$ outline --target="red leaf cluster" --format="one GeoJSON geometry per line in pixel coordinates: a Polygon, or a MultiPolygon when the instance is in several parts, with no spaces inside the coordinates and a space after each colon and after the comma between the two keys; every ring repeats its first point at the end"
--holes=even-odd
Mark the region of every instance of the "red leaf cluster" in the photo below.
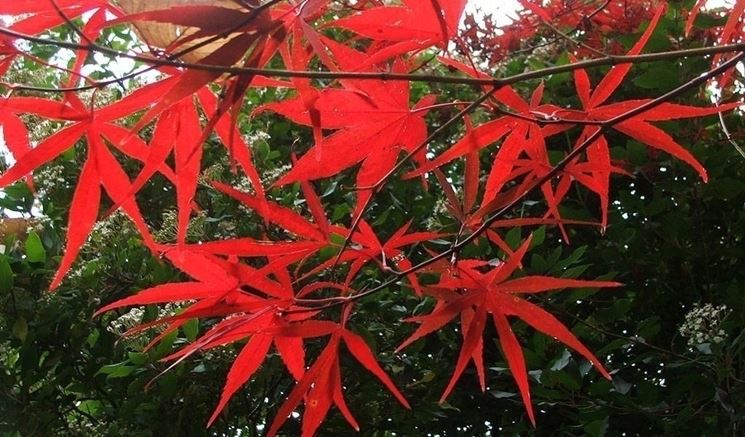
{"type": "MultiPolygon", "coordinates": [[[[59,287],[102,213],[104,194],[134,222],[146,247],[188,276],[188,281],[160,284],[100,308],[99,314],[130,306],[185,302],[180,313],[135,327],[130,334],[158,327],[161,331],[148,348],[192,319],[218,320],[196,340],[164,359],[173,367],[195,353],[236,342],[241,345],[209,424],[213,423],[235,393],[255,375],[270,351],[275,349],[296,382],[267,433],[274,436],[292,412],[303,404],[303,436],[314,435],[334,405],[354,429],[360,429],[345,401],[339,354],[348,353],[375,377],[408,409],[409,404],[362,337],[349,328],[356,301],[390,285],[437,301],[432,312],[409,319],[419,325],[400,349],[459,319],[463,342],[451,379],[442,396],[444,402],[471,361],[483,388],[487,385],[483,361],[484,331],[489,315],[531,420],[535,424],[522,349],[508,318],[516,318],[573,349],[609,378],[601,362],[554,316],[532,301],[530,295],[568,288],[618,287],[616,282],[567,279],[519,273],[531,239],[514,249],[498,233],[505,227],[558,225],[568,241],[566,226],[583,223],[563,219],[560,206],[576,182],[599,196],[602,228],[607,226],[610,174],[627,172],[610,155],[610,129],[686,162],[706,180],[706,171],[690,152],[654,123],[715,114],[735,108],[737,104],[703,108],[675,104],[664,99],[610,100],[628,76],[632,63],[614,65],[595,86],[579,58],[593,50],[570,54],[579,109],[564,108],[544,100],[544,83],[537,84],[527,100],[512,82],[496,82],[470,60],[458,60],[450,53],[451,43],[466,51],[463,41],[486,44],[469,17],[465,35],[457,35],[466,0],[404,0],[399,3],[358,1],[357,10],[336,10],[325,0],[225,4],[156,2],[144,10],[128,11],[107,0],[3,1],[0,14],[15,17],[0,36],[0,74],[19,56],[41,63],[16,43],[59,26],[82,22],[76,60],[68,70],[61,99],[13,93],[0,99],[0,117],[5,143],[17,162],[0,176],[1,188],[25,179],[30,185],[32,173],[78,143],[84,158],[69,211],[66,250],[49,288],[59,287]],[[216,181],[211,187],[257,214],[271,231],[263,235],[189,244],[187,232],[203,167],[203,146],[214,134],[238,170],[251,182],[252,194],[216,181]],[[273,187],[265,187],[237,123],[248,87],[283,87],[289,97],[252,109],[254,113],[270,111],[308,129],[313,141],[273,187]],[[119,25],[133,25],[153,50],[147,55],[122,54],[152,65],[162,77],[103,107],[77,91],[100,86],[81,74],[89,51],[103,50],[97,42],[108,28],[119,25]],[[386,234],[364,218],[370,204],[388,179],[401,176],[428,189],[433,180],[442,192],[448,212],[460,228],[456,235],[417,229],[418,220],[386,234]],[[412,102],[414,72],[426,67],[420,54],[444,51],[435,63],[454,72],[451,82],[478,83],[484,96],[480,102],[438,102],[439,95],[426,95],[412,102]],[[174,187],[178,212],[176,240],[166,244],[156,242],[140,209],[137,195],[159,173],[174,187]],[[347,225],[332,222],[312,183],[354,171],[356,199],[347,225]],[[466,108],[445,126],[463,120],[462,135],[450,144],[433,147],[430,115],[439,109],[466,108]],[[500,217],[535,188],[546,201],[542,217],[500,217]],[[298,185],[307,210],[286,207],[271,198],[269,190],[292,184],[298,185]],[[29,142],[28,117],[59,122],[60,129],[36,145],[29,142]],[[502,253],[501,259],[459,258],[459,249],[469,244],[494,244],[502,253]],[[463,160],[463,184],[453,183],[442,167],[463,160]],[[375,270],[394,279],[376,287],[364,284],[365,272],[375,270]],[[324,340],[326,345],[311,363],[306,355],[306,343],[324,340]],[[571,132],[577,142],[559,151],[551,143],[571,132]],[[138,174],[131,179],[117,155],[138,163],[138,174]],[[450,249],[437,251],[431,241],[451,238],[450,249]],[[475,125],[467,112],[475,110],[489,118],[475,125]],[[157,34],[158,26],[177,26],[179,32],[157,34]],[[415,167],[400,171],[409,161],[415,167]]],[[[626,56],[641,54],[666,12],[664,1],[609,2],[525,1],[516,21],[500,30],[487,28],[496,47],[492,63],[519,46],[519,40],[533,40],[543,24],[581,30],[591,36],[583,42],[596,50],[610,33],[629,33],[650,22],[626,56]]],[[[721,34],[722,43],[740,39],[744,1],[737,1],[721,34]]],[[[688,21],[689,31],[705,1],[698,1],[688,21]]]]}

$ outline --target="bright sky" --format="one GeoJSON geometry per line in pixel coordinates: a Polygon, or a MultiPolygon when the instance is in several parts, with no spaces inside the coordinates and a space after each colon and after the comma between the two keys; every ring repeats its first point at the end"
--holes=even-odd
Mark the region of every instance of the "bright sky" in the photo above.
{"type": "Polygon", "coordinates": [[[511,21],[509,17],[510,15],[514,15],[513,12],[519,8],[519,2],[516,0],[469,0],[466,9],[467,11],[471,12],[479,8],[486,13],[492,13],[498,25],[507,24],[511,21]]]}

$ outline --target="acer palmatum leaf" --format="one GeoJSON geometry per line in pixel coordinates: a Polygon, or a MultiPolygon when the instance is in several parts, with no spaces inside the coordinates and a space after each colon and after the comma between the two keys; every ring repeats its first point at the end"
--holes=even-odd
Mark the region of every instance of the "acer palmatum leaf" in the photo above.
{"type": "Polygon", "coordinates": [[[415,332],[399,346],[399,350],[428,334],[440,329],[459,315],[465,313],[461,319],[464,341],[452,377],[441,398],[442,403],[448,397],[469,361],[475,361],[479,375],[483,366],[481,354],[476,354],[482,346],[482,337],[488,313],[492,315],[504,353],[522,396],[531,421],[535,423],[527,382],[525,363],[516,340],[506,320],[507,316],[516,316],[535,329],[555,338],[581,354],[592,363],[604,377],[611,378],[597,358],[554,316],[519,295],[537,293],[566,288],[591,287],[619,287],[620,283],[604,281],[590,281],[538,276],[529,276],[513,279],[509,279],[518,268],[530,244],[530,237],[503,263],[484,273],[481,268],[485,265],[477,260],[460,260],[455,266],[455,271],[442,274],[439,282],[425,288],[425,292],[436,298],[439,302],[430,314],[409,319],[420,324],[415,332]]]}
{"type": "MultiPolygon", "coordinates": [[[[377,377],[405,408],[411,407],[390,378],[380,366],[366,342],[358,335],[340,326],[333,327],[327,324],[319,325],[322,329],[315,331],[311,328],[318,321],[308,321],[302,329],[295,331],[299,336],[308,336],[312,334],[331,335],[328,343],[315,362],[296,385],[288,396],[284,404],[280,407],[267,435],[269,437],[275,436],[290,414],[304,398],[305,410],[303,415],[302,430],[303,437],[310,437],[314,435],[332,405],[336,405],[346,420],[355,430],[359,430],[359,426],[349,410],[344,399],[339,360],[340,345],[342,341],[352,356],[370,372],[377,377]]],[[[291,333],[287,329],[282,332],[291,333]]]]}
{"type": "Polygon", "coordinates": [[[455,36],[461,16],[466,4],[466,0],[404,0],[400,6],[381,6],[363,10],[355,14],[335,20],[329,25],[353,31],[361,36],[385,43],[382,47],[371,53],[369,58],[361,60],[354,69],[369,67],[407,53],[416,52],[434,45],[446,45],[451,38],[455,36]]]}

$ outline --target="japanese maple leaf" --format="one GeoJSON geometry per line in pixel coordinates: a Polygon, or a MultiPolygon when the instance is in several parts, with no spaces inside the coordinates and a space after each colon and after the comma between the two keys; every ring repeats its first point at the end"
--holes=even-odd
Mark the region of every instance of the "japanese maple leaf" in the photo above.
{"type": "MultiPolygon", "coordinates": [[[[50,288],[56,288],[72,264],[96,221],[103,187],[117,208],[121,206],[135,223],[147,246],[153,249],[155,243],[132,195],[133,191],[128,177],[106,145],[107,141],[126,155],[143,161],[148,153],[148,146],[113,122],[146,107],[155,99],[162,96],[170,82],[166,80],[143,88],[112,104],[96,110],[87,107],[73,94],[66,94],[63,102],[23,97],[13,97],[0,101],[3,108],[13,114],[32,114],[48,119],[73,122],[32,149],[25,147],[23,137],[28,135],[24,126],[15,122],[14,115],[7,114],[4,121],[6,138],[11,140],[9,144],[18,161],[0,177],[0,186],[6,186],[27,175],[40,166],[55,158],[82,138],[87,139],[88,151],[70,208],[66,250],[50,288]]],[[[92,14],[81,29],[83,37],[92,41],[96,40],[107,23],[107,17],[117,15],[103,2],[51,2],[43,6],[22,2],[15,2],[16,13],[30,16],[16,24],[21,32],[41,31],[33,26],[43,23],[53,25],[55,19],[64,22],[66,17],[73,18],[83,13],[92,14]]],[[[66,86],[73,86],[80,77],[80,73],[88,52],[80,49],[66,86]]],[[[164,165],[158,165],[152,170],[162,172],[168,179],[175,180],[173,172],[164,165]]]]}
{"type": "MultiPolygon", "coordinates": [[[[466,133],[462,138],[439,155],[405,176],[407,178],[419,176],[458,158],[469,155],[477,156],[480,150],[503,139],[495,155],[486,183],[482,204],[477,215],[481,217],[510,201],[514,195],[520,195],[537,180],[542,178],[552,170],[545,139],[571,128],[570,124],[554,124],[544,127],[539,124],[547,115],[559,109],[553,105],[541,104],[543,93],[543,84],[534,89],[530,101],[526,101],[509,86],[500,87],[486,103],[496,112],[502,112],[499,107],[506,106],[514,113],[497,118],[474,128],[470,123],[470,119],[466,119],[466,133]],[[502,192],[506,185],[518,178],[522,179],[517,188],[508,193],[502,192]]],[[[559,220],[559,225],[566,238],[558,208],[559,200],[555,194],[552,181],[545,181],[540,187],[548,206],[547,217],[552,216],[559,220]]],[[[473,77],[487,77],[485,74],[454,60],[442,58],[442,62],[449,66],[456,68],[473,77]]]]}
{"type": "MultiPolygon", "coordinates": [[[[0,100],[0,104],[9,113],[4,118],[5,137],[11,140],[10,146],[18,162],[0,177],[0,186],[6,186],[27,175],[40,166],[55,158],[82,138],[88,139],[88,162],[84,165],[72,203],[68,232],[68,246],[57,274],[51,284],[52,289],[56,288],[75,258],[95,222],[100,204],[100,190],[88,185],[103,186],[114,204],[114,208],[122,207],[135,222],[147,245],[153,249],[154,241],[136,205],[134,196],[156,172],[160,172],[177,186],[179,213],[179,241],[184,241],[201,162],[200,122],[195,99],[190,96],[168,109],[158,121],[150,146],[115,121],[149,106],[152,101],[163,97],[176,79],[172,77],[141,88],[115,103],[92,111],[71,94],[62,102],[23,97],[16,97],[0,100]],[[22,125],[14,123],[13,114],[33,114],[49,119],[73,122],[25,153],[22,137],[27,135],[22,125]],[[126,155],[141,161],[146,165],[132,184],[106,145],[107,142],[126,155]],[[168,156],[175,149],[176,175],[165,163],[168,156]]],[[[234,143],[232,154],[248,176],[258,193],[263,196],[263,190],[256,170],[252,163],[249,149],[225,117],[215,123],[215,131],[224,144],[234,143]]],[[[198,101],[206,112],[213,112],[217,105],[217,97],[206,87],[197,91],[198,101]]]]}
{"type": "MultiPolygon", "coordinates": [[[[483,347],[482,337],[488,314],[492,316],[503,352],[517,384],[531,421],[535,423],[528,385],[526,366],[518,342],[509,325],[507,317],[514,316],[541,332],[557,339],[579,353],[591,362],[605,378],[611,378],[597,359],[556,317],[520,296],[572,287],[616,287],[622,285],[616,282],[576,280],[541,276],[527,276],[509,279],[519,266],[530,244],[530,237],[507,261],[494,267],[481,260],[462,260],[457,263],[455,273],[442,275],[439,282],[427,288],[428,293],[438,299],[438,304],[430,314],[409,319],[420,324],[419,328],[397,349],[400,350],[420,338],[441,328],[460,314],[463,323],[464,341],[451,379],[440,400],[447,398],[469,361],[474,360],[478,369],[483,369],[482,358],[477,352],[483,347]]],[[[480,378],[484,371],[479,370],[480,378]]]]}
{"type": "Polygon", "coordinates": [[[308,182],[301,183],[309,209],[314,219],[313,223],[294,210],[280,205],[268,199],[243,192],[224,184],[217,182],[213,182],[213,186],[218,190],[234,198],[253,210],[267,222],[277,225],[299,241],[286,240],[277,242],[266,241],[262,242],[247,238],[204,243],[200,246],[206,250],[225,255],[233,255],[245,257],[266,256],[273,256],[275,265],[285,266],[300,260],[305,259],[331,244],[331,230],[339,232],[337,228],[329,225],[321,202],[317,195],[308,182]]]}
{"type": "MultiPolygon", "coordinates": [[[[295,236],[309,243],[317,243],[304,246],[288,246],[288,252],[284,255],[277,253],[277,258],[283,266],[309,256],[324,247],[339,245],[332,240],[332,233],[343,236],[350,233],[345,227],[333,226],[328,223],[320,201],[307,182],[302,183],[307,202],[315,221],[311,222],[295,211],[264,198],[260,198],[237,190],[222,183],[214,182],[215,188],[241,202],[253,210],[267,221],[275,224],[295,236]]],[[[353,246],[338,259],[332,258],[322,263],[303,275],[302,279],[330,267],[339,262],[349,262],[350,266],[345,283],[347,286],[365,265],[373,261],[378,262],[381,268],[389,270],[393,267],[402,270],[411,268],[411,263],[401,249],[413,244],[440,238],[441,234],[434,232],[418,232],[408,233],[411,222],[398,229],[385,243],[381,243],[373,230],[366,221],[361,220],[357,230],[353,235],[351,241],[353,246]]],[[[211,251],[216,247],[236,246],[231,255],[243,255],[250,254],[256,243],[252,240],[241,239],[232,241],[205,243],[199,246],[211,251]],[[244,252],[239,251],[241,244],[251,248],[244,252]]],[[[408,278],[417,293],[422,294],[415,274],[411,274],[408,278]]],[[[287,241],[279,244],[292,244],[287,241]]]]}
{"type": "Polygon", "coordinates": [[[286,335],[293,335],[306,338],[311,337],[330,336],[329,342],[314,363],[292,390],[278,412],[268,432],[267,437],[275,436],[288,417],[303,400],[305,405],[302,424],[302,437],[312,437],[323,421],[332,405],[336,405],[346,420],[355,430],[359,430],[359,426],[344,400],[339,359],[340,347],[342,343],[353,357],[367,370],[379,379],[404,407],[411,408],[390,378],[381,367],[367,344],[360,336],[333,322],[311,320],[304,322],[300,322],[287,328],[278,328],[278,331],[286,335]]]}
{"type": "MultiPolygon", "coordinates": [[[[497,200],[503,203],[498,203],[493,200],[489,203],[481,206],[477,206],[480,182],[480,160],[478,152],[470,152],[465,155],[463,181],[461,193],[457,193],[455,188],[450,182],[443,172],[438,169],[434,170],[437,181],[441,187],[445,196],[445,206],[460,226],[465,230],[475,231],[482,226],[485,216],[512,199],[512,196],[498,196],[497,200]]],[[[513,249],[502,239],[497,229],[506,227],[511,229],[515,227],[543,225],[561,225],[570,224],[593,225],[597,223],[556,218],[546,218],[518,217],[520,218],[503,219],[492,223],[489,229],[484,233],[489,240],[496,245],[508,256],[513,256],[513,249]]],[[[465,117],[466,131],[466,137],[470,136],[473,128],[469,117],[465,117]]],[[[519,195],[521,186],[512,190],[519,195]]],[[[560,182],[557,192],[564,189],[560,182]]],[[[552,191],[548,195],[555,195],[552,191]]]]}
{"type": "MultiPolygon", "coordinates": [[[[216,113],[219,104],[218,97],[206,86],[198,90],[194,96],[189,96],[174,104],[159,115],[144,161],[144,166],[133,183],[127,198],[135,195],[151,178],[160,168],[167,167],[166,160],[173,154],[176,177],[172,179],[177,190],[178,220],[177,239],[182,245],[185,241],[186,231],[201,168],[203,130],[199,112],[200,108],[204,113],[211,115],[216,113]]],[[[214,130],[221,143],[225,146],[232,160],[238,163],[259,196],[265,196],[258,172],[253,164],[250,148],[243,140],[236,127],[227,116],[219,116],[214,123],[214,130]]],[[[278,85],[274,82],[256,81],[268,86],[278,85]]],[[[176,77],[172,76],[167,81],[177,81],[176,77]]]]}
{"type": "Polygon", "coordinates": [[[457,33],[460,20],[467,0],[403,0],[402,6],[383,6],[371,8],[334,21],[329,25],[353,31],[359,35],[383,43],[368,59],[363,59],[356,67],[360,68],[376,64],[403,54],[421,50],[434,45],[445,45],[457,33]]]}
{"type": "MultiPolygon", "coordinates": [[[[55,158],[84,137],[87,141],[88,147],[86,160],[79,178],[70,208],[66,250],[50,288],[56,288],[73,262],[91,230],[98,215],[102,187],[114,203],[122,208],[133,221],[148,247],[154,250],[155,243],[134,199],[126,195],[132,191],[129,178],[106,144],[108,142],[126,155],[143,160],[148,148],[139,138],[133,137],[123,128],[112,122],[129,113],[121,109],[140,108],[147,103],[142,100],[151,97],[149,90],[140,90],[114,104],[97,111],[91,111],[72,94],[63,102],[21,97],[2,100],[0,106],[15,114],[35,114],[45,118],[73,122],[19,157],[16,163],[0,176],[0,187],[6,186],[28,175],[37,168],[55,158]]],[[[167,177],[174,178],[173,172],[161,166],[160,170],[167,177]]],[[[18,135],[22,134],[17,128],[11,134],[18,135]]]]}
{"type": "MultiPolygon", "coordinates": [[[[294,293],[291,281],[286,272],[279,274],[277,268],[254,268],[238,261],[234,255],[226,258],[216,256],[198,246],[178,246],[164,250],[165,257],[180,270],[192,277],[196,281],[163,284],[143,290],[134,295],[118,300],[99,309],[96,314],[127,306],[157,304],[184,301],[195,301],[176,315],[159,319],[134,328],[132,332],[138,332],[153,326],[166,325],[166,329],[150,344],[155,343],[166,334],[176,329],[189,319],[201,317],[240,317],[243,313],[253,315],[299,307],[293,305],[294,293]]],[[[188,346],[177,356],[181,358],[209,345],[226,344],[225,338],[233,336],[237,332],[223,329],[220,337],[205,338],[198,346],[188,346]]],[[[308,310],[290,318],[289,320],[302,320],[315,314],[315,311],[308,310]]],[[[238,339],[246,337],[238,334],[238,339]]]]}
{"type": "MultiPolygon", "coordinates": [[[[335,64],[330,59],[319,34],[309,23],[322,16],[327,8],[328,0],[305,0],[296,5],[279,4],[271,9],[272,18],[282,24],[281,33],[285,38],[276,38],[281,46],[279,50],[287,67],[291,69],[299,69],[298,65],[306,66],[308,61],[307,56],[299,52],[308,48],[310,52],[315,53],[322,62],[329,68],[334,68],[335,64]],[[285,56],[292,52],[292,56],[285,56]]],[[[309,84],[310,80],[295,78],[292,82],[304,82],[309,84]]]]}
{"type": "MultiPolygon", "coordinates": [[[[173,152],[175,165],[178,213],[177,241],[182,244],[185,242],[188,223],[201,169],[202,145],[200,141],[202,134],[200,118],[196,100],[190,97],[182,100],[164,111],[158,119],[150,144],[149,153],[144,167],[133,184],[132,194],[139,190],[151,177],[157,169],[165,165],[167,157],[173,152]]],[[[222,118],[215,124],[215,131],[230,153],[241,166],[259,195],[264,194],[258,173],[253,165],[250,150],[227,118],[222,118]]],[[[206,86],[195,93],[198,101],[207,113],[215,112],[217,105],[217,98],[206,86]]]]}
{"type": "MultiPolygon", "coordinates": [[[[427,137],[427,128],[424,118],[428,108],[434,101],[434,96],[423,97],[413,108],[409,107],[409,83],[400,81],[389,82],[374,80],[346,81],[344,89],[328,89],[321,92],[313,104],[319,119],[316,125],[324,129],[339,129],[316,143],[275,185],[284,185],[289,183],[330,177],[361,162],[357,177],[358,197],[353,216],[358,215],[372,196],[371,188],[396,165],[398,156],[403,152],[413,152],[427,137]]],[[[314,125],[306,104],[300,97],[264,106],[285,116],[297,123],[310,126],[314,125]]],[[[333,47],[341,65],[364,57],[363,53],[337,45],[333,47]]],[[[396,62],[393,71],[403,72],[407,69],[402,62],[396,62]]]]}
{"type": "Polygon", "coordinates": [[[207,426],[212,424],[234,393],[257,371],[273,343],[290,372],[297,381],[301,379],[305,371],[303,342],[301,337],[284,335],[277,329],[314,316],[316,311],[297,312],[290,314],[280,313],[280,310],[297,310],[301,308],[290,304],[294,293],[289,275],[277,275],[279,280],[271,279],[263,269],[257,269],[230,259],[226,260],[195,250],[177,250],[166,251],[166,257],[176,266],[193,277],[196,281],[163,284],[141,291],[135,295],[120,300],[100,308],[97,314],[126,306],[156,304],[195,300],[176,315],[162,318],[133,328],[125,336],[159,325],[165,325],[165,329],[148,345],[147,349],[191,319],[203,317],[222,317],[223,319],[193,342],[161,360],[172,363],[164,373],[196,352],[247,339],[248,341],[231,366],[221,398],[207,426]]]}
{"type": "MultiPolygon", "coordinates": [[[[707,181],[708,177],[705,169],[691,153],[678,143],[668,134],[649,122],[699,117],[726,111],[735,108],[737,104],[725,105],[709,108],[702,108],[665,102],[611,127],[616,130],[642,143],[665,152],[687,163],[697,171],[703,180],[707,181]]],[[[579,99],[583,107],[583,111],[566,111],[579,119],[584,118],[595,121],[607,121],[650,102],[650,99],[625,101],[603,105],[623,81],[631,68],[632,64],[622,64],[613,67],[592,91],[588,73],[583,69],[574,70],[575,85],[579,99]]],[[[603,134],[587,148],[585,164],[576,161],[571,164],[567,173],[599,195],[601,200],[602,218],[602,227],[607,223],[609,183],[610,172],[614,171],[611,161],[608,142],[603,134]]],[[[629,51],[629,55],[638,55],[651,37],[665,9],[664,3],[657,10],[648,27],[642,36],[629,51]]],[[[597,133],[599,126],[587,125],[579,137],[576,146],[583,144],[587,138],[597,133]]],[[[565,188],[561,197],[565,194],[568,182],[564,181],[565,188]]]]}
{"type": "MultiPolygon", "coordinates": [[[[305,352],[302,338],[294,336],[286,336],[276,332],[277,328],[287,326],[287,320],[275,312],[268,312],[260,315],[248,314],[239,315],[225,320],[214,327],[202,336],[208,339],[201,350],[248,338],[246,345],[242,348],[229,370],[220,400],[209,420],[208,427],[215,421],[230,399],[242,385],[249,381],[269,354],[270,348],[273,344],[288,370],[297,381],[301,380],[305,372],[305,352]]],[[[304,313],[305,318],[312,316],[312,313],[304,313]]],[[[179,355],[174,355],[171,359],[175,358],[179,355]]]]}
{"type": "MultiPolygon", "coordinates": [[[[543,131],[532,131],[530,142],[525,141],[531,126],[538,126],[539,119],[534,113],[552,112],[553,106],[540,105],[543,89],[542,85],[536,88],[528,103],[511,86],[504,86],[497,89],[486,103],[493,111],[500,113],[499,108],[505,106],[518,117],[508,115],[502,116],[474,128],[468,119],[466,126],[466,135],[439,155],[405,176],[407,178],[419,176],[465,155],[478,152],[484,148],[503,139],[507,146],[502,146],[495,157],[486,188],[485,204],[493,200],[502,185],[506,182],[514,162],[522,152],[535,147],[527,145],[531,142],[543,142],[543,131]]],[[[459,70],[474,78],[488,78],[488,75],[453,59],[439,58],[445,65],[459,70]]],[[[489,92],[492,88],[486,85],[483,92],[489,92]]]]}

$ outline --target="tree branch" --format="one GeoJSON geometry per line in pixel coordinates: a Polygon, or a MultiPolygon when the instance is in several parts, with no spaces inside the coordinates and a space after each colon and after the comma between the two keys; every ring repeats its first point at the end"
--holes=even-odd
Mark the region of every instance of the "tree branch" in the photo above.
{"type": "MultiPolygon", "coordinates": [[[[631,64],[660,61],[683,58],[745,51],[745,43],[741,43],[635,55],[614,55],[540,69],[501,78],[476,78],[470,77],[380,72],[324,71],[308,71],[226,66],[185,62],[167,58],[160,59],[138,54],[121,52],[98,44],[82,44],[48,39],[18,32],[4,27],[0,27],[0,34],[34,43],[76,50],[85,50],[97,52],[111,56],[127,58],[155,66],[167,66],[239,76],[246,75],[285,78],[299,78],[332,80],[337,79],[377,80],[386,81],[407,81],[451,84],[504,86],[524,81],[585,68],[623,64],[631,64]]],[[[82,88],[59,89],[51,88],[44,91],[53,92],[79,91],[82,88]]],[[[35,91],[43,91],[39,87],[35,91]]]]}
{"type": "Polygon", "coordinates": [[[613,126],[643,113],[679,96],[692,89],[703,84],[712,78],[734,67],[745,58],[745,52],[741,52],[719,66],[656,98],[602,123],[595,132],[582,143],[568,154],[547,173],[534,181],[532,185],[525,189],[522,194],[515,197],[512,201],[486,220],[472,233],[447,250],[440,253],[408,269],[396,273],[395,277],[375,287],[354,295],[319,299],[296,299],[299,305],[312,307],[301,311],[324,309],[362,298],[382,290],[394,284],[407,275],[414,273],[438,261],[446,258],[458,252],[475,240],[501,218],[519,204],[534,190],[549,181],[573,160],[583,152],[613,126]]]}

